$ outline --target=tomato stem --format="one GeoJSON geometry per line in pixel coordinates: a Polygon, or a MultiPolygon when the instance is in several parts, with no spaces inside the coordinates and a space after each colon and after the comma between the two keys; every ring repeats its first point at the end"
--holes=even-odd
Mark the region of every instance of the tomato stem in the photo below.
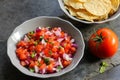
{"type": "Polygon", "coordinates": [[[96,32],[96,37],[92,39],[96,42],[101,43],[102,42],[104,37],[102,36],[102,32],[98,35],[96,32]]]}

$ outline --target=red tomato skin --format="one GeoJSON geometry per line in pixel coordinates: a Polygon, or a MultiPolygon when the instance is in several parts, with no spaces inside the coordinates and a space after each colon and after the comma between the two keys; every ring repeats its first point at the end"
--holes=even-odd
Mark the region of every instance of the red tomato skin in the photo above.
{"type": "Polygon", "coordinates": [[[107,28],[102,28],[98,30],[97,30],[96,34],[97,33],[99,36],[102,31],[102,36],[104,37],[102,42],[100,43],[95,42],[95,41],[92,39],[96,37],[96,36],[95,32],[90,38],[88,42],[89,49],[91,53],[99,58],[107,58],[111,57],[115,54],[118,49],[118,45],[119,41],[117,35],[111,30],[107,28]]]}

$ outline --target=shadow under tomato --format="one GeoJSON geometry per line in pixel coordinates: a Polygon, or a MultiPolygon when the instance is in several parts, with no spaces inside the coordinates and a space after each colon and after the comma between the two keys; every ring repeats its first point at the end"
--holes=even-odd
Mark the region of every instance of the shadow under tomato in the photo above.
{"type": "Polygon", "coordinates": [[[85,63],[95,63],[100,61],[101,59],[95,56],[89,51],[87,42],[85,42],[86,48],[85,46],[84,55],[80,63],[80,64],[85,63]]]}

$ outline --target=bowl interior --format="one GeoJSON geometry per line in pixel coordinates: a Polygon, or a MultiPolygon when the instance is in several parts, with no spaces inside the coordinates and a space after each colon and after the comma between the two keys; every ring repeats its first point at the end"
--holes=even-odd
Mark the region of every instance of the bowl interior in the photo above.
{"type": "Polygon", "coordinates": [[[8,40],[7,47],[8,48],[7,51],[9,57],[13,65],[17,68],[23,73],[27,75],[38,77],[46,78],[47,77],[51,77],[58,76],[70,71],[71,70],[75,68],[83,56],[84,50],[84,45],[85,47],[82,35],[80,31],[76,28],[69,22],[56,17],[47,17],[43,16],[45,17],[38,17],[27,21],[20,25],[15,29],[11,35],[8,40]],[[69,66],[57,73],[49,74],[43,74],[45,75],[33,73],[31,72],[27,69],[21,66],[15,52],[16,48],[16,44],[23,36],[25,34],[30,31],[32,31],[36,29],[36,28],[40,26],[43,27],[61,27],[63,31],[67,32],[70,35],[75,39],[75,41],[79,47],[78,48],[75,55],[73,60],[71,64],[69,66]]]}
{"type": "Polygon", "coordinates": [[[114,20],[115,19],[118,17],[119,17],[120,13],[120,5],[119,7],[116,13],[115,12],[112,16],[105,20],[93,22],[86,21],[78,19],[70,15],[68,11],[65,9],[63,0],[58,0],[60,7],[65,14],[70,18],[76,21],[88,24],[99,23],[103,23],[114,20]]]}

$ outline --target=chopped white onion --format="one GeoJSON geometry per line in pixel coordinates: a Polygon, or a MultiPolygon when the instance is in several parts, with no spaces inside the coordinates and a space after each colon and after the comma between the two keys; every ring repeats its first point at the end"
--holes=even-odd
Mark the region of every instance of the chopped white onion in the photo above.
{"type": "Polygon", "coordinates": [[[68,40],[68,38],[69,37],[65,36],[65,40],[68,40]]]}
{"type": "Polygon", "coordinates": [[[53,68],[54,71],[58,72],[60,71],[56,68],[53,68]]]}
{"type": "Polygon", "coordinates": [[[56,68],[53,68],[54,71],[56,71],[56,68]]]}
{"type": "Polygon", "coordinates": [[[68,54],[64,53],[63,55],[63,59],[68,60],[66,61],[72,60],[72,59],[68,54]]]}
{"type": "Polygon", "coordinates": [[[44,54],[44,52],[39,53],[40,56],[42,57],[44,54]]]}
{"type": "Polygon", "coordinates": [[[58,38],[57,41],[59,42],[61,42],[65,39],[63,38],[58,38]]]}
{"type": "Polygon", "coordinates": [[[49,31],[48,31],[44,34],[50,35],[54,34],[53,33],[49,31]]]}
{"type": "Polygon", "coordinates": [[[25,62],[28,66],[30,62],[27,60],[25,60],[25,62]]]}
{"type": "Polygon", "coordinates": [[[78,47],[77,44],[72,44],[73,47],[77,48],[78,47]]]}
{"type": "Polygon", "coordinates": [[[37,27],[40,29],[41,29],[41,26],[37,27]]]}
{"type": "Polygon", "coordinates": [[[28,42],[29,41],[29,37],[28,39],[27,34],[26,36],[25,34],[24,41],[28,42]]]}
{"type": "Polygon", "coordinates": [[[35,71],[35,73],[38,73],[39,72],[39,68],[35,65],[34,67],[35,71]]]}
{"type": "Polygon", "coordinates": [[[50,61],[54,61],[54,59],[50,57],[46,57],[45,55],[41,56],[44,58],[48,58],[50,61]]]}
{"type": "Polygon", "coordinates": [[[53,31],[53,33],[57,36],[61,36],[61,32],[57,30],[58,31],[53,31]]]}
{"type": "Polygon", "coordinates": [[[42,39],[41,43],[45,45],[46,45],[46,43],[44,39],[42,39]]]}
{"type": "Polygon", "coordinates": [[[63,68],[62,61],[61,63],[61,58],[59,56],[58,60],[59,64],[61,67],[62,68],[63,68]]]}
{"type": "Polygon", "coordinates": [[[41,61],[41,57],[39,57],[38,59],[39,63],[41,61]]]}
{"type": "Polygon", "coordinates": [[[62,32],[60,31],[62,31],[60,27],[58,27],[58,31],[62,32]]]}
{"type": "Polygon", "coordinates": [[[44,74],[46,73],[46,68],[42,69],[41,73],[44,74]]]}
{"type": "Polygon", "coordinates": [[[69,36],[67,35],[69,34],[65,33],[65,37],[69,36]]]}
{"type": "Polygon", "coordinates": [[[55,65],[56,68],[59,64],[59,62],[56,62],[55,65]]]}
{"type": "Polygon", "coordinates": [[[75,42],[75,39],[71,39],[70,43],[71,41],[71,43],[75,42]]]}

